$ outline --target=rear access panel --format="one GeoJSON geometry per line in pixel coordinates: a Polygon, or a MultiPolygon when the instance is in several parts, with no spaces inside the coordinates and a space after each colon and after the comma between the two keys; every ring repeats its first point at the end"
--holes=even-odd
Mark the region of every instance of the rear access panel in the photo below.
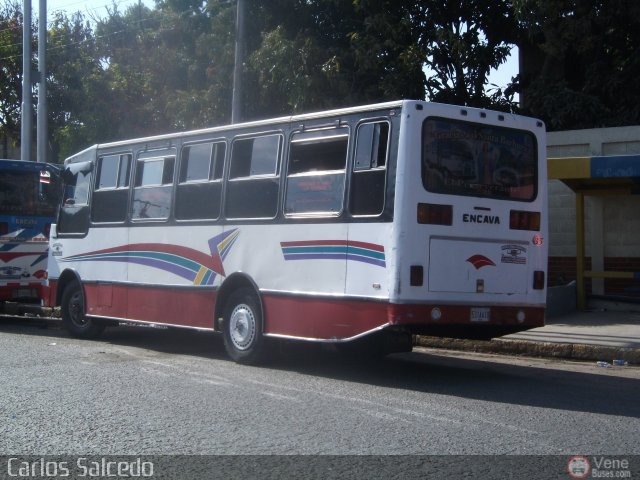
{"type": "Polygon", "coordinates": [[[527,280],[531,276],[526,274],[528,267],[528,245],[524,243],[490,240],[460,240],[448,238],[432,238],[429,247],[429,260],[428,283],[429,291],[436,292],[466,293],[513,294],[525,294],[528,288],[527,280]]]}

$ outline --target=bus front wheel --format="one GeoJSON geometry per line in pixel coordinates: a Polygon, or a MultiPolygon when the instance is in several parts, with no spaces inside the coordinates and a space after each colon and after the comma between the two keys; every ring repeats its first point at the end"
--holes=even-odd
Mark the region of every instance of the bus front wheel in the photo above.
{"type": "Polygon", "coordinates": [[[98,321],[86,317],[85,310],[84,294],[80,282],[74,281],[67,286],[63,291],[61,308],[63,325],[74,337],[89,339],[96,338],[101,334],[104,329],[104,325],[98,321]]]}
{"type": "Polygon", "coordinates": [[[263,357],[264,352],[263,323],[259,299],[253,290],[249,288],[242,288],[233,292],[226,303],[224,314],[223,336],[225,349],[233,361],[245,364],[254,364],[260,361],[263,357]]]}

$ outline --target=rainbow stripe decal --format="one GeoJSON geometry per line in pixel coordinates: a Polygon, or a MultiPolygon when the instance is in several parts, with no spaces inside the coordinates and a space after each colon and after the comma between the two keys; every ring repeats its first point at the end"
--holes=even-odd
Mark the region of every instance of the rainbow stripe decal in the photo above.
{"type": "Polygon", "coordinates": [[[315,240],[311,241],[303,241],[281,242],[282,253],[286,261],[295,260],[347,260],[366,263],[382,267],[386,266],[385,259],[384,246],[363,242],[339,240],[315,240]]]}
{"type": "Polygon", "coordinates": [[[61,260],[66,262],[93,261],[123,262],[148,266],[172,273],[190,281],[195,285],[213,285],[216,275],[226,276],[224,269],[223,262],[229,253],[239,234],[239,229],[234,229],[211,238],[208,243],[211,251],[211,256],[194,249],[176,245],[147,243],[126,245],[67,257],[61,260]]]}

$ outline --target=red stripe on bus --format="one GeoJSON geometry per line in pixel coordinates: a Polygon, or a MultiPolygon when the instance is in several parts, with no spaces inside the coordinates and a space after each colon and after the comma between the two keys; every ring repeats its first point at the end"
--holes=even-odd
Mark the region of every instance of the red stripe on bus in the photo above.
{"type": "Polygon", "coordinates": [[[42,251],[37,252],[4,252],[0,253],[0,260],[6,263],[17,258],[29,256],[38,256],[46,253],[42,251]]]}
{"type": "Polygon", "coordinates": [[[279,295],[263,295],[263,305],[265,313],[265,333],[313,339],[340,339],[349,338],[387,324],[387,303],[360,301],[356,300],[298,297],[279,295]]]}
{"type": "Polygon", "coordinates": [[[134,320],[162,324],[182,325],[187,327],[208,328],[213,328],[214,308],[216,293],[210,290],[158,288],[102,284],[84,284],[87,314],[105,317],[134,320]]]}
{"type": "Polygon", "coordinates": [[[345,246],[349,243],[345,240],[309,240],[307,241],[297,241],[281,242],[281,247],[302,246],[321,246],[319,245],[328,246],[345,246]]]}
{"type": "MultiPolygon", "coordinates": [[[[315,298],[303,296],[262,294],[264,314],[264,333],[269,334],[311,339],[347,339],[389,325],[413,327],[446,325],[471,326],[490,329],[498,326],[520,327],[519,330],[542,326],[544,322],[544,307],[491,306],[490,322],[471,322],[471,306],[457,306],[414,304],[409,305],[344,298],[315,298]],[[431,311],[436,308],[440,311],[437,319],[432,318],[431,311]],[[525,320],[518,321],[519,312],[524,312],[525,320]]],[[[102,284],[85,284],[87,313],[97,316],[200,328],[213,328],[216,292],[209,290],[160,288],[102,284]]],[[[57,283],[52,282],[52,292],[57,283]]]]}

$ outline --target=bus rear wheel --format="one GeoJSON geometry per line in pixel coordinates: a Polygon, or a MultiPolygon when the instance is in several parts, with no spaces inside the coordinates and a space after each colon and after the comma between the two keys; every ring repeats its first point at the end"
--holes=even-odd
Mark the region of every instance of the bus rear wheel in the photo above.
{"type": "Polygon", "coordinates": [[[95,319],[87,318],[85,314],[85,309],[84,294],[81,286],[79,282],[75,281],[66,286],[63,292],[61,308],[63,324],[73,337],[88,339],[96,338],[101,334],[104,329],[104,325],[95,319]]]}
{"type": "Polygon", "coordinates": [[[256,364],[263,358],[264,352],[263,322],[259,298],[251,288],[242,288],[232,293],[227,302],[224,312],[223,337],[225,349],[232,360],[244,364],[256,364]]]}

